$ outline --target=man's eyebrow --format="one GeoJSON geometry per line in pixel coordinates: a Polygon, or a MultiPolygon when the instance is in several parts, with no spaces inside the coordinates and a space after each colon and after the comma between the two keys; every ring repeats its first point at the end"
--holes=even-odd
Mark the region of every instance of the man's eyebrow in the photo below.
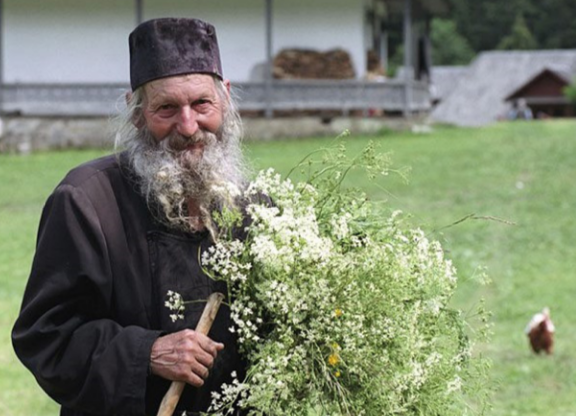
{"type": "MultiPolygon", "coordinates": [[[[148,105],[152,106],[167,102],[175,102],[180,101],[183,97],[174,97],[173,95],[164,93],[165,92],[160,92],[157,94],[155,94],[153,98],[147,100],[148,105]]],[[[195,94],[191,102],[206,99],[214,100],[218,99],[218,94],[215,92],[208,89],[203,89],[203,90],[195,94]]]]}

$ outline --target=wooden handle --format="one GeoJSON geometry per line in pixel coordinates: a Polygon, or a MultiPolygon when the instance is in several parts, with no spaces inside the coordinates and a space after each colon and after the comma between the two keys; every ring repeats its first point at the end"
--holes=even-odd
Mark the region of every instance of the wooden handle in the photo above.
{"type": "MultiPolygon", "coordinates": [[[[195,330],[203,335],[207,335],[214,321],[220,306],[224,298],[222,293],[215,292],[210,295],[207,302],[200,319],[195,330]]],[[[160,405],[157,416],[173,416],[173,412],[177,405],[186,383],[178,381],[173,381],[165,395],[160,405]]]]}

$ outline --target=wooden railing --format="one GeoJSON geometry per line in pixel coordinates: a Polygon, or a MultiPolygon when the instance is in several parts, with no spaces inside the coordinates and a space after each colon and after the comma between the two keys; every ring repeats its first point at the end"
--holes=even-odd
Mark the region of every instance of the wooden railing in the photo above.
{"type": "MultiPolygon", "coordinates": [[[[233,93],[237,96],[240,110],[253,111],[262,111],[269,109],[273,111],[296,110],[336,110],[346,114],[353,110],[380,109],[386,111],[401,112],[427,111],[430,107],[430,96],[427,83],[413,82],[408,90],[403,81],[391,80],[382,82],[315,80],[281,80],[268,84],[260,82],[249,82],[233,84],[233,93]]],[[[113,115],[124,109],[124,94],[130,87],[126,84],[5,84],[0,90],[0,111],[4,114],[10,114],[54,116],[94,116],[113,115]]]]}

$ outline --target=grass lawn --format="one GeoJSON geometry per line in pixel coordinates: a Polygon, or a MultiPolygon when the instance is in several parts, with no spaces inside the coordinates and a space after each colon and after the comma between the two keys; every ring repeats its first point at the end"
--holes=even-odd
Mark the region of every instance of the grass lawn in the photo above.
{"type": "MultiPolygon", "coordinates": [[[[389,209],[400,209],[412,215],[414,223],[441,241],[458,268],[462,280],[454,303],[466,311],[473,311],[480,298],[486,298],[487,308],[493,312],[493,336],[490,342],[478,348],[493,360],[491,385],[496,386],[488,416],[530,416],[575,415],[576,379],[576,334],[572,321],[576,313],[576,303],[571,299],[576,291],[576,187],[572,185],[576,177],[576,121],[534,122],[503,123],[480,129],[436,128],[432,134],[420,135],[387,132],[377,137],[349,137],[344,140],[351,155],[360,152],[372,139],[382,151],[391,153],[394,167],[411,166],[409,184],[392,175],[380,183],[365,182],[353,173],[349,182],[362,187],[375,199],[386,199],[389,209]],[[552,357],[536,356],[530,353],[523,330],[530,317],[544,306],[550,307],[556,328],[556,350],[552,357]],[[468,281],[484,266],[493,284],[480,288],[468,281]],[[472,213],[476,216],[451,227],[447,227],[472,213]]],[[[9,333],[17,312],[32,258],[37,224],[44,199],[70,167],[104,153],[95,150],[36,154],[30,156],[0,155],[0,316],[0,413],[9,416],[56,416],[57,408],[40,390],[33,379],[19,363],[12,352],[9,333]]],[[[329,144],[330,139],[307,139],[273,142],[247,143],[246,150],[256,169],[271,166],[284,173],[309,152],[329,144]]]]}

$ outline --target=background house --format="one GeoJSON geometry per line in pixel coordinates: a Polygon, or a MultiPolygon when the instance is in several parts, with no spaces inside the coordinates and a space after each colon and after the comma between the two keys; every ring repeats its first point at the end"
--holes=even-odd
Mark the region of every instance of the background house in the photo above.
{"type": "MultiPolygon", "coordinates": [[[[564,100],[559,95],[559,79],[556,79],[556,86],[552,86],[552,76],[550,72],[542,72],[551,67],[562,68],[562,74],[576,74],[576,50],[547,50],[545,51],[499,51],[483,52],[473,61],[452,92],[432,110],[431,117],[433,121],[466,126],[480,126],[505,118],[512,105],[511,99],[519,97],[524,94],[531,99],[529,106],[551,99],[537,96],[528,96],[533,93],[544,94],[554,94],[556,102],[564,100]]],[[[556,78],[562,78],[563,82],[567,82],[566,75],[562,75],[556,70],[556,78]]]]}
{"type": "Polygon", "coordinates": [[[505,98],[505,101],[514,104],[518,102],[522,102],[529,107],[535,118],[560,117],[570,117],[574,116],[574,106],[563,93],[563,89],[571,84],[575,75],[574,68],[560,66],[553,64],[545,68],[519,87],[505,98]]]}

